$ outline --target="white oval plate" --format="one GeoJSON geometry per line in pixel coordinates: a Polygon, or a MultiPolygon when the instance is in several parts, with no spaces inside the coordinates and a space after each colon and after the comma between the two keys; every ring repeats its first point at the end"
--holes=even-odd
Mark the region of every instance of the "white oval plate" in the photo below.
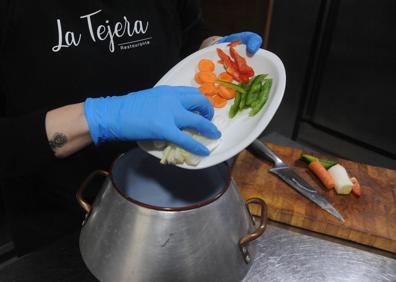
{"type": "MultiPolygon", "coordinates": [[[[274,53],[260,48],[253,56],[248,57],[245,45],[239,45],[234,48],[247,59],[247,63],[254,69],[255,75],[267,73],[269,78],[273,79],[272,87],[270,91],[269,98],[264,107],[256,116],[252,117],[248,116],[250,108],[238,113],[232,120],[228,116],[228,111],[233,102],[232,98],[225,107],[220,109],[216,109],[216,115],[218,115],[227,121],[224,129],[220,128],[222,135],[222,139],[219,145],[209,156],[202,158],[198,165],[193,166],[182,164],[177,166],[188,169],[201,169],[215,165],[227,160],[236,155],[251,144],[263,131],[269,123],[280,105],[284,93],[286,82],[286,75],[284,66],[281,60],[274,53]]],[[[229,47],[227,47],[227,43],[221,43],[200,50],[187,57],[176,65],[161,78],[156,85],[187,86],[200,87],[194,80],[194,76],[197,71],[198,63],[201,59],[206,58],[216,62],[220,59],[217,54],[216,48],[220,48],[228,54],[229,47]]],[[[162,158],[163,150],[159,150],[154,147],[152,141],[142,141],[138,143],[141,148],[150,154],[160,159],[162,158]]],[[[224,67],[220,64],[216,63],[215,73],[218,74],[224,71],[224,67]]]]}

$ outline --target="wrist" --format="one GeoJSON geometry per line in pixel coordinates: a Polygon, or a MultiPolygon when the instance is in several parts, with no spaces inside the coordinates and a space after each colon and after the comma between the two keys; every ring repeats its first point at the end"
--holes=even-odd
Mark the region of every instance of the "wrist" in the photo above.
{"type": "Polygon", "coordinates": [[[83,103],[78,103],[65,106],[48,111],[45,118],[45,123],[47,138],[49,145],[54,152],[56,157],[66,157],[70,155],[91,143],[92,141],[89,135],[89,130],[83,111],[83,103]]]}
{"type": "Polygon", "coordinates": [[[83,105],[84,116],[88,126],[89,132],[92,140],[96,145],[103,141],[104,131],[104,126],[102,125],[103,121],[102,114],[106,112],[104,98],[100,97],[101,98],[87,98],[83,105]]]}
{"type": "Polygon", "coordinates": [[[200,49],[202,49],[213,45],[217,43],[218,43],[219,40],[223,38],[224,37],[218,36],[213,36],[206,38],[201,44],[200,49]]]}
{"type": "Polygon", "coordinates": [[[107,97],[91,98],[87,98],[84,103],[84,113],[88,126],[90,135],[93,141],[96,145],[102,142],[107,141],[119,140],[122,139],[122,132],[119,127],[120,120],[118,114],[122,107],[123,103],[125,103],[124,96],[109,96],[107,97]]]}

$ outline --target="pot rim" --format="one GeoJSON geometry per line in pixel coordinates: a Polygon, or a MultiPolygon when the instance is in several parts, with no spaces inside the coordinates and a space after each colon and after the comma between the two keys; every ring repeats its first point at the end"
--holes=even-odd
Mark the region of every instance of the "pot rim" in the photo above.
{"type": "Polygon", "coordinates": [[[228,175],[227,181],[222,189],[216,194],[212,197],[205,201],[190,205],[182,207],[173,208],[169,207],[164,207],[147,204],[127,196],[117,187],[113,178],[113,170],[116,163],[120,158],[127,154],[127,151],[119,155],[112,163],[110,168],[109,175],[110,180],[113,187],[122,197],[132,203],[145,208],[154,210],[163,211],[175,212],[186,211],[196,209],[210,204],[215,201],[219,198],[227,191],[230,186],[231,182],[231,170],[229,165],[226,162],[220,163],[225,165],[227,169],[228,175]]]}

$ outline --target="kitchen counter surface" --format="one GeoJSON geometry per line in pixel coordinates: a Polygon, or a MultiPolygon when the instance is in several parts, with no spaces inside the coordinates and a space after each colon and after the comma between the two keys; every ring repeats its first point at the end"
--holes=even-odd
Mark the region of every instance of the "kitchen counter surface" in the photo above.
{"type": "MultiPolygon", "coordinates": [[[[247,282],[266,281],[319,281],[323,282],[332,281],[364,282],[369,281],[389,281],[396,282],[396,254],[389,253],[357,244],[273,222],[270,222],[263,236],[258,239],[257,246],[257,253],[251,269],[243,281],[247,282]]],[[[48,281],[77,281],[81,282],[92,281],[97,281],[85,266],[80,255],[78,244],[78,232],[66,236],[54,244],[49,246],[44,249],[17,259],[11,260],[0,267],[0,281],[40,281],[44,282],[48,281]]],[[[286,143],[289,141],[278,136],[264,139],[271,142],[276,139],[276,143],[282,145],[296,145],[286,143]]]]}
{"type": "Polygon", "coordinates": [[[340,240],[331,238],[310,232],[288,227],[283,225],[272,223],[258,242],[258,253],[251,269],[247,276],[245,277],[244,282],[272,281],[272,282],[301,281],[315,281],[328,282],[343,281],[347,282],[396,281],[396,255],[387,253],[340,240]]]}
{"type": "MultiPolygon", "coordinates": [[[[263,236],[257,241],[257,253],[251,269],[243,281],[244,282],[273,281],[285,282],[290,281],[339,281],[352,282],[387,281],[391,282],[396,281],[396,257],[392,254],[382,252],[319,235],[313,233],[309,234],[300,230],[276,223],[271,222],[263,236]]],[[[80,255],[78,245],[78,232],[64,238],[41,251],[27,255],[15,261],[3,266],[0,270],[0,281],[29,282],[33,281],[52,282],[56,281],[63,282],[77,281],[84,282],[97,281],[85,266],[80,255]]]]}

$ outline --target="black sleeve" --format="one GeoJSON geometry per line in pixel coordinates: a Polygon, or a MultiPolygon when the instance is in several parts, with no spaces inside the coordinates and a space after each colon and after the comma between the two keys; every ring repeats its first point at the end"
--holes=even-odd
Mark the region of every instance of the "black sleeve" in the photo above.
{"type": "MultiPolygon", "coordinates": [[[[45,116],[48,109],[18,117],[7,117],[5,107],[6,101],[2,85],[2,77],[0,74],[0,178],[4,178],[18,176],[39,170],[45,164],[56,159],[52,150],[48,144],[45,127],[45,116]]],[[[0,0],[0,65],[3,52],[2,52],[6,36],[7,26],[11,11],[11,1],[7,0],[0,0]]]]}
{"type": "Polygon", "coordinates": [[[2,50],[5,39],[5,34],[7,27],[8,20],[10,16],[11,9],[11,5],[10,0],[0,0],[0,50],[2,50]]]}
{"type": "Polygon", "coordinates": [[[32,113],[18,117],[0,117],[0,130],[1,134],[0,143],[0,178],[5,178],[19,176],[34,172],[39,170],[44,166],[50,163],[56,159],[53,152],[48,143],[45,126],[45,117],[47,110],[32,113]]]}
{"type": "Polygon", "coordinates": [[[205,25],[199,0],[179,0],[179,11],[180,19],[182,27],[182,53],[183,57],[184,57],[198,50],[203,40],[210,36],[209,31],[206,25],[205,25]]]}

